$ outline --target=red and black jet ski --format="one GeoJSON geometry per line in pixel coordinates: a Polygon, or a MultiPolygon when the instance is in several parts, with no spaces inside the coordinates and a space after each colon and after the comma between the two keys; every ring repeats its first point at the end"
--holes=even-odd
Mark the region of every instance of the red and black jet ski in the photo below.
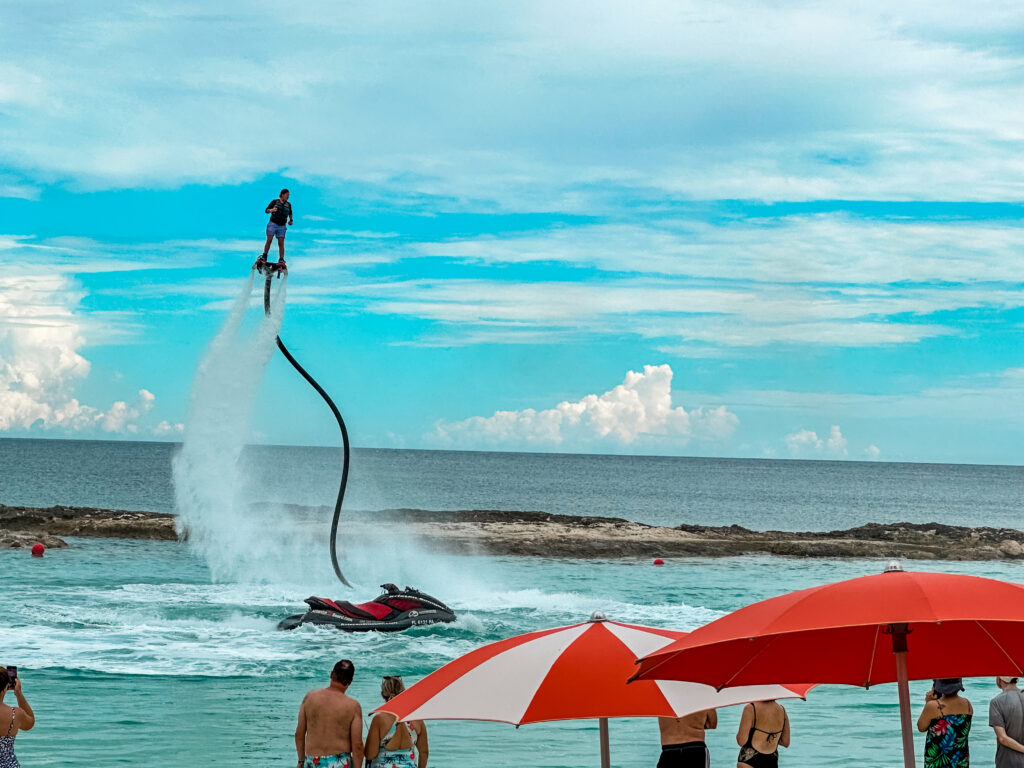
{"type": "Polygon", "coordinates": [[[333,626],[341,630],[351,632],[379,631],[384,632],[402,631],[414,626],[453,622],[456,617],[454,611],[437,599],[408,586],[401,590],[395,584],[385,584],[380,586],[385,592],[372,601],[358,604],[345,601],[311,596],[304,601],[311,607],[305,613],[289,616],[278,624],[279,630],[292,630],[305,623],[333,626]]]}

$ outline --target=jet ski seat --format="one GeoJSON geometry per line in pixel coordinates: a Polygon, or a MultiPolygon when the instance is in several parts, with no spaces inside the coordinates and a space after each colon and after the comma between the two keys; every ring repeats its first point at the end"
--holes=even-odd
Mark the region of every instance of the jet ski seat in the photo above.
{"type": "Polygon", "coordinates": [[[335,601],[327,598],[311,597],[304,600],[312,609],[334,611],[353,618],[372,620],[380,620],[392,613],[394,608],[378,602],[369,602],[358,604],[354,604],[348,601],[335,601]]]}

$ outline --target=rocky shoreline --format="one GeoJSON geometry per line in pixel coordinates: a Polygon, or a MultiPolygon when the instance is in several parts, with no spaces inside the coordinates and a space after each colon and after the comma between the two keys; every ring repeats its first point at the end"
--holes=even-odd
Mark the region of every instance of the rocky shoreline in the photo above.
{"type": "Polygon", "coordinates": [[[101,537],[150,540],[174,540],[178,538],[173,515],[139,511],[115,510],[80,507],[58,506],[43,508],[0,505],[0,549],[31,545],[10,544],[5,547],[5,542],[23,541],[28,537],[36,536],[32,541],[41,541],[47,546],[67,546],[59,537],[101,537]],[[47,544],[43,536],[50,536],[61,543],[47,544]]]}
{"type": "MultiPolygon", "coordinates": [[[[925,559],[930,560],[1024,560],[1024,530],[966,527],[937,524],[869,524],[845,530],[822,532],[756,531],[738,526],[653,526],[617,518],[568,516],[545,513],[484,510],[434,511],[399,509],[346,514],[345,529],[351,538],[380,536],[379,522],[400,524],[388,534],[416,538],[448,552],[574,558],[669,557],[715,557],[756,554],[796,557],[925,559]]],[[[0,505],[0,549],[30,546],[35,540],[51,546],[66,546],[62,536],[168,540],[178,539],[173,515],[147,512],[58,506],[43,509],[0,505]]],[[[325,520],[330,510],[288,507],[287,512],[306,519],[325,520]]]]}

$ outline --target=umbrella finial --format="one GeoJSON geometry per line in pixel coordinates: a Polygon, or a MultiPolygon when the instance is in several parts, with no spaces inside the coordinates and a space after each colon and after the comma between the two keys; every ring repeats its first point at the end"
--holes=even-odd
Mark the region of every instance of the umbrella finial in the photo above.
{"type": "Polygon", "coordinates": [[[890,560],[884,569],[883,573],[903,572],[904,570],[899,561],[894,559],[890,560]]]}
{"type": "Polygon", "coordinates": [[[594,611],[589,620],[591,622],[600,622],[607,621],[607,617],[603,612],[599,611],[594,611]]]}

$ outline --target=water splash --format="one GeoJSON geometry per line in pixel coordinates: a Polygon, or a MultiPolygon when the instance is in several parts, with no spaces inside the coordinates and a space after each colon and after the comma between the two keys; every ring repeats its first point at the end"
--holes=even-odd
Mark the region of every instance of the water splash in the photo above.
{"type": "Polygon", "coordinates": [[[250,305],[255,273],[251,273],[225,322],[210,344],[198,367],[192,387],[183,444],[172,463],[178,531],[187,536],[191,546],[207,561],[214,579],[220,581],[239,578],[258,570],[272,539],[264,527],[252,521],[245,501],[239,459],[250,436],[251,420],[267,365],[273,354],[284,311],[286,278],[279,279],[271,305],[271,315],[249,331],[243,326],[250,305]]]}

